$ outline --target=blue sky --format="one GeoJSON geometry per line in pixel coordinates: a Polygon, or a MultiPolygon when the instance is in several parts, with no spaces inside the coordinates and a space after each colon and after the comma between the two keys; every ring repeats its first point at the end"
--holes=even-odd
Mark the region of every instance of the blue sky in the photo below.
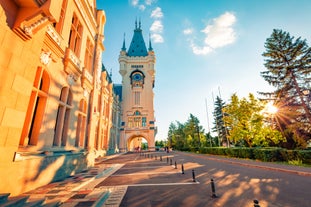
{"type": "Polygon", "coordinates": [[[158,129],[157,140],[166,140],[169,123],[177,121],[186,122],[191,113],[199,118],[201,124],[207,133],[213,125],[213,118],[212,113],[214,108],[212,94],[216,97],[220,91],[221,98],[227,103],[234,92],[241,98],[253,93],[257,97],[257,91],[269,91],[273,89],[260,77],[260,72],[265,70],[263,65],[264,60],[261,54],[265,51],[264,42],[271,34],[274,28],[289,32],[293,37],[306,39],[309,45],[311,44],[311,1],[307,0],[163,0],[97,0],[97,7],[105,11],[107,20],[104,31],[105,39],[104,44],[106,49],[103,55],[103,62],[107,69],[112,71],[112,79],[114,83],[121,83],[121,77],[119,71],[118,57],[122,46],[124,33],[127,49],[132,38],[136,18],[141,19],[143,33],[146,44],[149,42],[149,33],[157,60],[156,65],[155,100],[155,113],[158,129]]]}

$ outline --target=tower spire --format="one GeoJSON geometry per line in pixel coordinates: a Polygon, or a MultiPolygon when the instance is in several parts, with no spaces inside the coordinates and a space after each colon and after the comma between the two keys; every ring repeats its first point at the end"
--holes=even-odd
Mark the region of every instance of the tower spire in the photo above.
{"type": "Polygon", "coordinates": [[[123,45],[121,49],[122,51],[126,51],[125,42],[125,34],[124,32],[123,45]]]}
{"type": "Polygon", "coordinates": [[[136,17],[134,34],[128,50],[127,53],[128,56],[137,57],[148,56],[147,45],[146,45],[142,34],[141,23],[140,19],[139,18],[139,23],[137,21],[137,17],[136,17]],[[137,22],[139,25],[138,27],[137,22]]]}
{"type": "Polygon", "coordinates": [[[148,50],[150,51],[154,51],[153,50],[151,43],[151,36],[149,32],[149,46],[148,50]]]}
{"type": "Polygon", "coordinates": [[[136,16],[135,25],[135,29],[137,29],[137,18],[136,16]]]}

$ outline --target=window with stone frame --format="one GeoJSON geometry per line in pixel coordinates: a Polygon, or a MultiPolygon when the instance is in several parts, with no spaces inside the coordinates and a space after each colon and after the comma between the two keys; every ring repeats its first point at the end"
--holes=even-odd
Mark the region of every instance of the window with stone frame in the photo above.
{"type": "Polygon", "coordinates": [[[65,16],[65,15],[67,7],[67,4],[68,0],[63,0],[61,8],[60,17],[58,22],[53,24],[55,25],[54,26],[56,30],[60,35],[63,29],[65,16]]]}
{"type": "Polygon", "coordinates": [[[80,147],[84,148],[86,145],[85,146],[86,130],[87,112],[87,103],[85,99],[81,99],[83,100],[80,100],[79,107],[77,124],[76,133],[76,141],[75,145],[76,147],[80,147]]]}
{"type": "Polygon", "coordinates": [[[19,144],[24,146],[31,145],[37,145],[41,126],[47,101],[50,82],[49,74],[42,68],[38,67],[35,78],[29,102],[25,119],[19,144]]]}
{"type": "Polygon", "coordinates": [[[72,108],[73,108],[72,104],[72,100],[73,98],[72,93],[69,87],[63,87],[61,91],[59,102],[59,104],[57,114],[55,127],[55,131],[53,143],[53,146],[66,146],[68,133],[70,114],[72,108]]]}
{"type": "Polygon", "coordinates": [[[91,75],[93,75],[93,62],[94,50],[94,46],[89,38],[87,38],[86,47],[84,63],[84,66],[91,75]]]}
{"type": "Polygon", "coordinates": [[[74,52],[77,57],[80,57],[81,44],[82,40],[82,36],[83,28],[81,23],[75,14],[74,14],[72,18],[72,22],[69,39],[69,48],[74,52]]]}

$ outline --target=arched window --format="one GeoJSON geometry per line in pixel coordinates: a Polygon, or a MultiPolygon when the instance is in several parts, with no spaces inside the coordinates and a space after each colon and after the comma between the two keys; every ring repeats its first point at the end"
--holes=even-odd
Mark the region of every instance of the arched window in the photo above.
{"type": "Polygon", "coordinates": [[[59,102],[59,104],[56,121],[55,127],[55,131],[53,143],[53,146],[66,146],[67,142],[67,134],[69,126],[70,111],[72,107],[72,93],[69,87],[63,87],[61,91],[59,102]]]}
{"type": "Polygon", "coordinates": [[[49,76],[45,70],[40,67],[37,70],[32,90],[25,119],[20,141],[20,145],[36,145],[39,137],[41,124],[43,119],[48,93],[50,82],[49,76]]]}
{"type": "Polygon", "coordinates": [[[83,98],[80,102],[79,106],[78,117],[77,123],[76,136],[76,141],[75,146],[80,147],[84,147],[85,145],[85,137],[86,127],[87,109],[87,104],[85,100],[83,98]]]}

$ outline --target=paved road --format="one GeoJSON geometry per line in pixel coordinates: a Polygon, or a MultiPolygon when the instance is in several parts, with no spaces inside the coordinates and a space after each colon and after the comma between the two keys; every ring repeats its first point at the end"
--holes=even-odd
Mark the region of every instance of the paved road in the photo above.
{"type": "Polygon", "coordinates": [[[247,160],[180,152],[149,152],[147,153],[131,153],[115,155],[98,159],[95,166],[89,170],[70,177],[62,181],[52,183],[26,193],[24,195],[30,196],[30,200],[45,198],[47,202],[60,202],[62,207],[85,207],[89,206],[96,207],[113,207],[117,206],[128,207],[211,207],[254,207],[253,199],[257,199],[261,207],[311,207],[311,168],[306,168],[247,160]],[[211,178],[214,182],[216,199],[212,197],[211,178]],[[181,163],[184,169],[184,174],[182,174],[181,163]],[[193,170],[195,178],[193,179],[192,169],[193,170]]]}
{"type": "Polygon", "coordinates": [[[155,206],[159,207],[178,206],[215,206],[219,207],[232,206],[239,207],[254,206],[253,200],[258,199],[260,206],[275,207],[306,207],[311,206],[311,169],[265,163],[247,160],[231,159],[214,156],[177,152],[166,153],[162,152],[154,152],[142,154],[126,154],[114,159],[107,160],[103,163],[116,163],[125,164],[119,170],[98,184],[95,188],[106,186],[116,187],[117,186],[127,186],[126,193],[119,206],[129,206],[134,207],[138,206],[151,207],[155,206]],[[216,198],[212,198],[211,179],[214,181],[216,198]],[[184,170],[184,174],[181,173],[181,163],[183,163],[184,170]],[[195,181],[194,183],[192,170],[194,170],[195,181]],[[177,165],[177,169],[175,169],[175,160],[177,165]],[[159,160],[162,155],[162,161],[159,160]],[[172,167],[170,164],[172,159],[172,167]]]}

